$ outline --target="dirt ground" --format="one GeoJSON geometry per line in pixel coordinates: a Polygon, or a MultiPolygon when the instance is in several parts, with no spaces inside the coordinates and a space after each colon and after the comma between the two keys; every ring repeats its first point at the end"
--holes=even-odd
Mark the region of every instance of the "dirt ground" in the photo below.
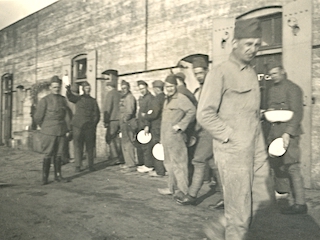
{"type": "MultiPolygon", "coordinates": [[[[170,196],[162,196],[157,193],[157,188],[166,186],[167,178],[152,178],[147,175],[136,172],[124,174],[120,172],[118,166],[109,166],[107,159],[95,159],[97,171],[93,172],[84,171],[75,175],[73,162],[63,166],[63,175],[71,180],[69,183],[59,183],[53,182],[53,171],[51,167],[50,178],[50,184],[42,186],[41,181],[42,155],[36,153],[0,147],[0,240],[27,240],[31,239],[42,240],[89,240],[146,239],[165,240],[169,239],[180,240],[190,239],[199,240],[207,239],[203,229],[204,224],[218,218],[222,211],[212,211],[207,209],[208,205],[213,203],[220,198],[219,193],[215,193],[212,185],[206,184],[201,188],[197,206],[181,206],[176,204],[170,196]]],[[[255,222],[250,231],[248,239],[253,240],[272,240],[276,239],[287,240],[316,240],[320,239],[320,191],[312,190],[307,190],[307,198],[309,210],[309,214],[300,216],[287,216],[279,214],[279,206],[275,205],[267,211],[258,214],[255,222]]]]}

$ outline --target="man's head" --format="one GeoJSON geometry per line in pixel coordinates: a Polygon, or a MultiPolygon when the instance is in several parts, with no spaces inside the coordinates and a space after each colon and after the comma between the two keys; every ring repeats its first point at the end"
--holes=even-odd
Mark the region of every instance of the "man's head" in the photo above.
{"type": "Polygon", "coordinates": [[[84,95],[90,95],[91,89],[91,88],[90,84],[86,81],[82,83],[82,87],[83,89],[84,95]]]}
{"type": "Polygon", "coordinates": [[[206,76],[208,72],[208,61],[202,57],[195,57],[192,61],[193,70],[194,74],[200,85],[203,85],[206,76]]]}
{"type": "Polygon", "coordinates": [[[130,85],[127,81],[123,80],[122,79],[121,86],[121,91],[123,95],[126,95],[130,90],[130,85]]]}
{"type": "Polygon", "coordinates": [[[148,91],[148,85],[145,81],[141,80],[140,80],[137,82],[139,90],[142,96],[146,95],[148,91]]]}
{"type": "Polygon", "coordinates": [[[272,62],[268,64],[269,74],[272,80],[276,83],[282,82],[281,81],[286,79],[286,73],[281,63],[279,62],[272,62]]]}
{"type": "Polygon", "coordinates": [[[60,94],[62,81],[58,76],[53,76],[51,79],[50,83],[50,87],[51,93],[56,94],[60,94]]]}
{"type": "Polygon", "coordinates": [[[180,86],[178,85],[182,85],[186,86],[185,79],[186,77],[184,73],[180,72],[175,74],[177,81],[177,85],[180,86]]]}
{"type": "Polygon", "coordinates": [[[110,90],[117,87],[118,81],[118,71],[113,69],[108,69],[101,73],[104,74],[105,74],[106,86],[108,90],[110,90]]]}
{"type": "Polygon", "coordinates": [[[176,76],[173,74],[171,74],[167,76],[165,80],[165,86],[167,94],[169,97],[174,95],[177,91],[177,83],[176,76]]]}
{"type": "Polygon", "coordinates": [[[160,80],[156,80],[152,82],[153,92],[154,90],[155,95],[157,95],[163,92],[164,87],[164,83],[160,80]]]}
{"type": "Polygon", "coordinates": [[[256,55],[261,45],[261,41],[262,33],[260,22],[258,19],[254,18],[252,19],[238,20],[235,24],[234,38],[232,42],[233,46],[233,52],[237,59],[241,62],[245,64],[249,64],[253,59],[256,55]]]}

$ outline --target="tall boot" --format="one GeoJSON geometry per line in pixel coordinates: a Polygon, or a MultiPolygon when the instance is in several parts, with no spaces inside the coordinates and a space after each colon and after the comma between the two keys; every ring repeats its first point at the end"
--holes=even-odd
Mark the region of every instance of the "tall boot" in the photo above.
{"type": "Polygon", "coordinates": [[[67,180],[62,177],[61,168],[62,164],[62,160],[61,157],[57,157],[55,158],[54,159],[55,176],[55,180],[59,182],[68,182],[68,180],[67,180]]]}
{"type": "Polygon", "coordinates": [[[44,158],[43,161],[43,166],[42,177],[42,181],[43,185],[44,185],[48,184],[48,179],[50,170],[51,158],[44,158]]]}

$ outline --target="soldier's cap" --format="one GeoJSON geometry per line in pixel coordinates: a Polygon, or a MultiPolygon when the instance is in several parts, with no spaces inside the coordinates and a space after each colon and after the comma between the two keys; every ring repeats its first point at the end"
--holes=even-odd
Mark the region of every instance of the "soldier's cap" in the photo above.
{"type": "Polygon", "coordinates": [[[275,61],[272,61],[268,62],[267,68],[268,66],[268,71],[269,71],[274,68],[281,67],[279,68],[283,68],[283,66],[281,62],[279,61],[273,60],[275,61]]]}
{"type": "Polygon", "coordinates": [[[195,57],[194,59],[193,57],[192,64],[193,68],[200,68],[198,67],[204,68],[208,68],[208,60],[203,57],[195,57]]]}
{"type": "Polygon", "coordinates": [[[129,87],[130,89],[130,85],[129,82],[128,82],[124,80],[122,80],[121,83],[121,85],[125,85],[129,87]]]}
{"type": "Polygon", "coordinates": [[[162,88],[162,90],[164,86],[164,82],[160,80],[156,80],[152,82],[152,86],[155,87],[162,88]]]}
{"type": "Polygon", "coordinates": [[[56,75],[52,77],[50,81],[50,83],[57,83],[62,84],[62,80],[57,76],[56,75]]]}
{"type": "Polygon", "coordinates": [[[148,84],[143,80],[138,80],[137,83],[138,87],[139,85],[143,85],[147,87],[148,87],[148,84]]]}
{"type": "Polygon", "coordinates": [[[173,74],[171,74],[167,76],[165,80],[165,82],[167,82],[171,84],[177,85],[177,83],[176,76],[173,74]]]}
{"type": "Polygon", "coordinates": [[[83,87],[87,86],[91,86],[89,82],[85,81],[83,82],[82,82],[81,86],[83,87]]]}
{"type": "Polygon", "coordinates": [[[238,20],[235,22],[234,37],[235,39],[250,38],[260,38],[262,37],[262,33],[261,24],[260,20],[256,18],[254,18],[250,19],[238,20]]]}
{"type": "Polygon", "coordinates": [[[185,81],[186,76],[185,75],[184,73],[180,72],[179,72],[175,74],[176,78],[180,79],[181,81],[185,81]]]}
{"type": "Polygon", "coordinates": [[[104,71],[103,70],[102,74],[109,75],[111,74],[115,76],[118,76],[118,71],[113,69],[108,69],[104,71]]]}

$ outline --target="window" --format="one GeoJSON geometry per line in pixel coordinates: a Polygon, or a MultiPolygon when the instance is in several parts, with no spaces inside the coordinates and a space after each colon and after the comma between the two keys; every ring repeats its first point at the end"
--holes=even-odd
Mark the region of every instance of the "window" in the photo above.
{"type": "Polygon", "coordinates": [[[275,14],[269,15],[264,17],[260,17],[262,30],[262,43],[261,50],[281,47],[282,43],[282,15],[281,13],[277,13],[275,14]]]}
{"type": "Polygon", "coordinates": [[[73,74],[72,78],[72,82],[79,83],[83,82],[87,80],[87,56],[86,54],[82,54],[77,56],[72,60],[72,65],[73,71],[72,69],[73,74]]]}

